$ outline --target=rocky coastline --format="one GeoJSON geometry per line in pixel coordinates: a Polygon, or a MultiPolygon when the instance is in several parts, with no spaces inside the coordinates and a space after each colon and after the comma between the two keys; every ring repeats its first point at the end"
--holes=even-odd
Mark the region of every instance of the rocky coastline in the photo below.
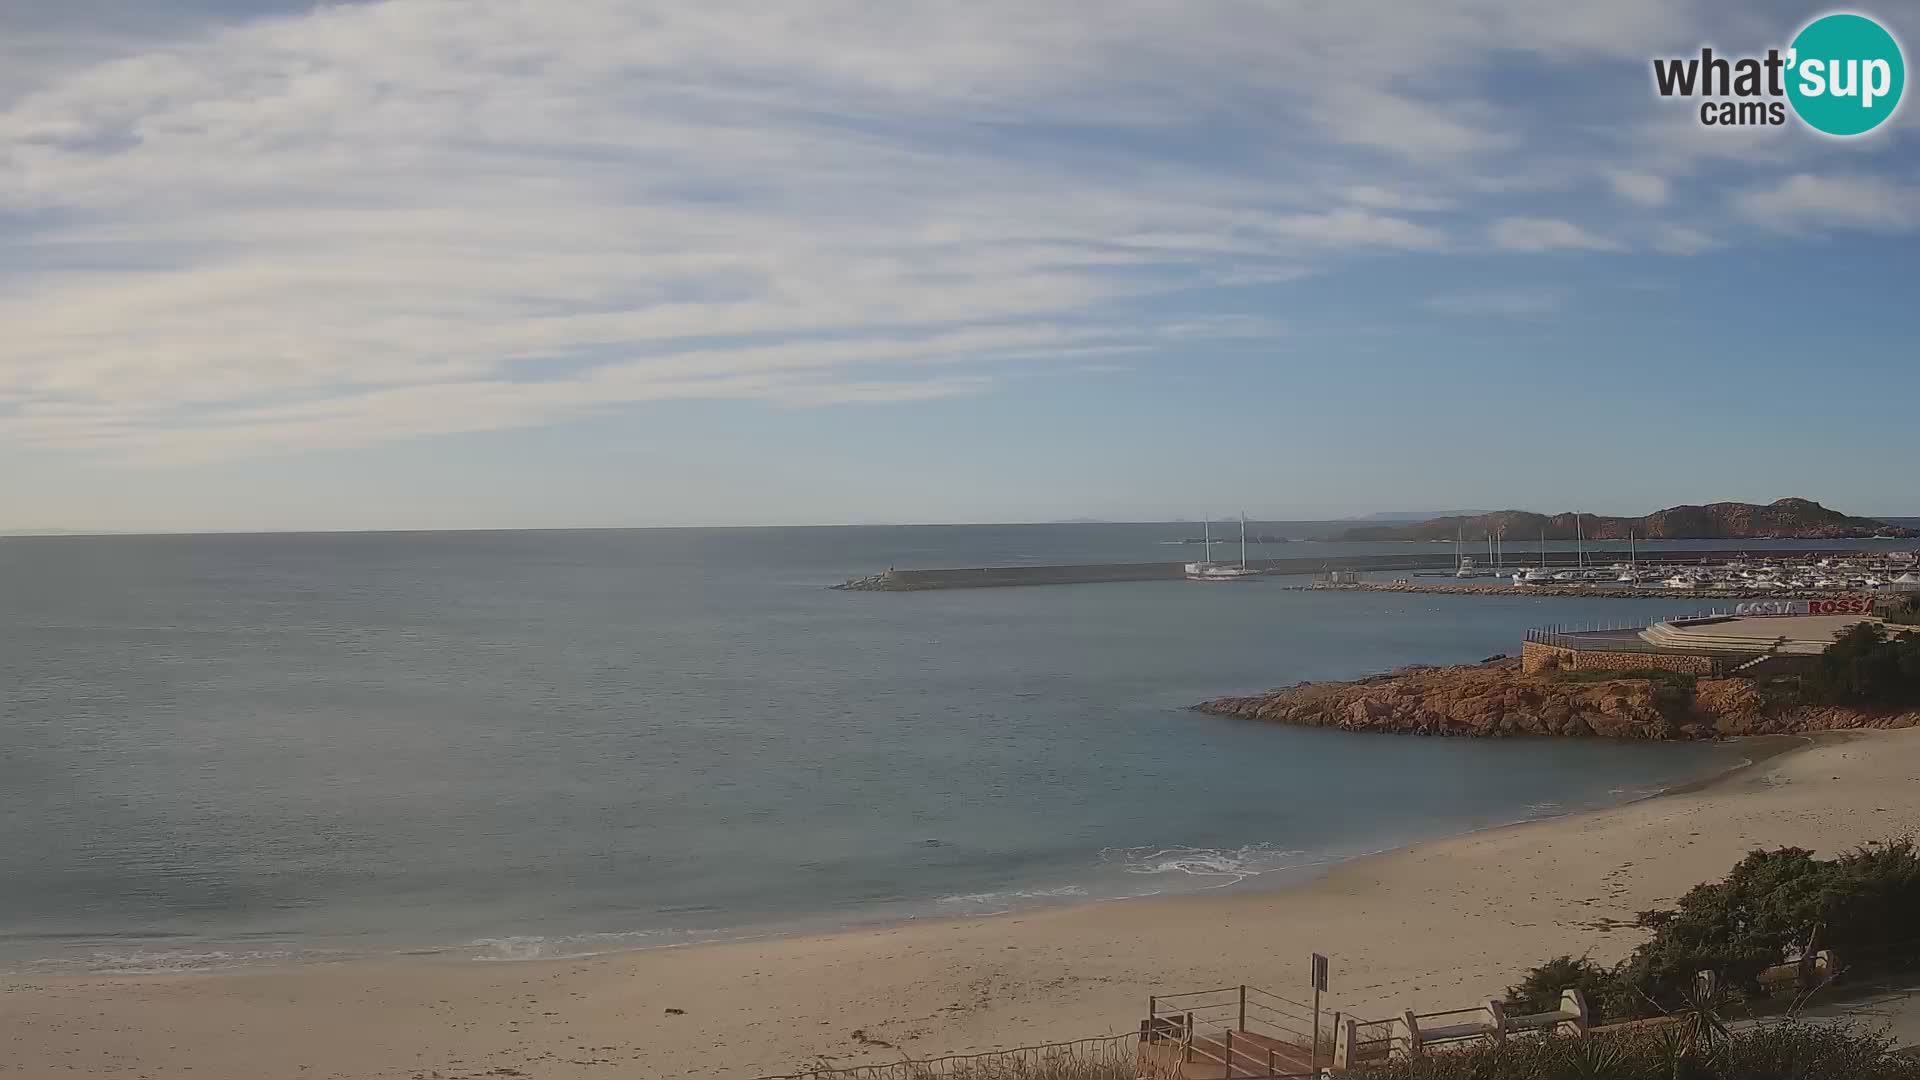
{"type": "Polygon", "coordinates": [[[1344,682],[1305,682],[1255,695],[1218,698],[1192,706],[1195,711],[1244,719],[1350,731],[1438,736],[1495,737],[1550,735],[1660,740],[1705,739],[1757,735],[1786,735],[1838,730],[1920,727],[1920,712],[1885,712],[1796,704],[1790,695],[1747,678],[1627,677],[1597,679],[1556,673],[1525,674],[1518,659],[1495,658],[1477,665],[1407,667],[1390,673],[1344,682]]]}

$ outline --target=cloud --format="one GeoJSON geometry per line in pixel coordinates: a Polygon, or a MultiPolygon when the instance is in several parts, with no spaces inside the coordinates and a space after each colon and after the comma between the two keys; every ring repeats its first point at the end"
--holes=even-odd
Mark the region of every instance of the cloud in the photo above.
{"type": "Polygon", "coordinates": [[[136,461],[199,460],[565,421],[592,410],[703,396],[811,405],[986,393],[1100,357],[1176,357],[1194,344],[1286,332],[1207,309],[1219,289],[1267,289],[1373,258],[1445,259],[1485,231],[1496,248],[1525,253],[1617,249],[1587,227],[1546,216],[1486,221],[1491,191],[1587,189],[1612,145],[1583,138],[1543,155],[1523,102],[1489,95],[1489,80],[1516,56],[1556,65],[1641,63],[1651,47],[1699,31],[1699,12],[1661,0],[1623,0],[1572,15],[1523,0],[1407,5],[1378,0],[1301,7],[1124,5],[1102,20],[1071,4],[827,1],[798,5],[650,0],[380,0],[335,4],[271,0],[236,22],[220,4],[142,6],[139,20],[102,19],[108,0],[76,0],[0,12],[0,440],[136,461]]]}
{"type": "Polygon", "coordinates": [[[1429,310],[1449,315],[1518,318],[1533,318],[1556,313],[1564,307],[1565,297],[1560,291],[1535,288],[1512,288],[1445,294],[1430,297],[1423,304],[1429,310]]]}
{"type": "Polygon", "coordinates": [[[1771,186],[1746,191],[1734,199],[1735,210],[1744,218],[1766,228],[1786,232],[1824,228],[1909,230],[1920,227],[1920,189],[1905,187],[1879,177],[1859,175],[1820,176],[1800,172],[1771,186]]]}
{"type": "Polygon", "coordinates": [[[1431,212],[1447,210],[1455,205],[1454,201],[1429,194],[1396,190],[1372,184],[1350,186],[1343,193],[1346,199],[1353,204],[1379,210],[1392,210],[1408,212],[1431,212]]]}
{"type": "Polygon", "coordinates": [[[1634,204],[1650,207],[1664,206],[1670,198],[1669,184],[1665,178],[1654,174],[1619,171],[1609,174],[1609,182],[1616,196],[1634,204]]]}
{"type": "Polygon", "coordinates": [[[1718,247],[1719,243],[1709,234],[1697,228],[1672,224],[1661,225],[1656,232],[1653,244],[1656,249],[1667,254],[1685,256],[1700,254],[1718,247]]]}
{"type": "Polygon", "coordinates": [[[1560,219],[1528,217],[1508,217],[1497,221],[1489,228],[1489,237],[1495,247],[1507,251],[1526,253],[1540,253],[1556,251],[1617,251],[1619,244],[1594,234],[1579,225],[1560,219]]]}

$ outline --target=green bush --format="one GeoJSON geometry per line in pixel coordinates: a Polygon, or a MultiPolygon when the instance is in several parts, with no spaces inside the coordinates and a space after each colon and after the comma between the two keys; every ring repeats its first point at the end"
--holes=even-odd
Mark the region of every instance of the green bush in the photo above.
{"type": "Polygon", "coordinates": [[[1566,989],[1578,989],[1585,997],[1596,1024],[1618,1019],[1628,1019],[1638,1014],[1632,991],[1623,984],[1615,972],[1583,957],[1561,956],[1531,969],[1519,983],[1509,987],[1504,1003],[1510,1015],[1539,1014],[1556,1010],[1566,989]]]}
{"type": "Polygon", "coordinates": [[[1564,955],[1534,968],[1509,990],[1508,1004],[1527,1013],[1551,1011],[1564,988],[1578,986],[1602,1023],[1686,1009],[1697,972],[1714,971],[1723,989],[1738,999],[1762,995],[1760,972],[1816,949],[1832,949],[1846,973],[1914,969],[1920,962],[1920,852],[1910,838],[1862,847],[1827,861],[1797,847],[1751,852],[1723,880],[1695,886],[1678,900],[1675,909],[1641,912],[1637,923],[1653,935],[1612,970],[1564,955]]]}
{"type": "Polygon", "coordinates": [[[1804,681],[1810,695],[1816,702],[1839,705],[1897,707],[1920,705],[1920,634],[1902,632],[1892,636],[1878,623],[1863,622],[1854,625],[1822,653],[1804,681]]]}
{"type": "Polygon", "coordinates": [[[1449,1051],[1438,1051],[1354,1070],[1347,1075],[1364,1080],[1649,1080],[1920,1080],[1920,1060],[1901,1055],[1887,1038],[1842,1025],[1785,1022],[1751,1029],[1711,1043],[1680,1037],[1676,1029],[1627,1035],[1607,1035],[1582,1040],[1567,1038],[1518,1039],[1449,1051]]]}

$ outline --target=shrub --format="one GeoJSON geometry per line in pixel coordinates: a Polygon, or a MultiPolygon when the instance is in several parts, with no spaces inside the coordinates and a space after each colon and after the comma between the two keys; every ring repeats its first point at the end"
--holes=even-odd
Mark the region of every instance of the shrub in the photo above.
{"type": "Polygon", "coordinates": [[[1630,1018],[1637,1014],[1631,989],[1623,984],[1615,972],[1588,959],[1564,955],[1529,970],[1520,982],[1508,988],[1505,1004],[1510,1014],[1535,1014],[1553,1011],[1558,1008],[1563,992],[1570,988],[1578,989],[1585,997],[1597,1023],[1630,1018]]]}
{"type": "Polygon", "coordinates": [[[1805,680],[1811,699],[1825,704],[1894,707],[1920,705],[1920,634],[1903,632],[1892,636],[1878,623],[1862,622],[1851,627],[1822,653],[1805,680]]]}
{"type": "Polygon", "coordinates": [[[1588,960],[1562,956],[1532,969],[1508,991],[1508,1005],[1527,1014],[1552,1010],[1566,987],[1579,987],[1601,1023],[1687,1010],[1698,971],[1715,971],[1723,989],[1738,999],[1762,996],[1761,971],[1818,949],[1832,949],[1845,972],[1856,974],[1877,970],[1910,970],[1920,963],[1920,930],[1912,916],[1920,910],[1920,851],[1910,838],[1861,847],[1827,861],[1797,847],[1749,853],[1723,880],[1698,885],[1679,898],[1674,909],[1641,912],[1637,924],[1653,934],[1624,961],[1610,971],[1588,960]]]}
{"type": "Polygon", "coordinates": [[[1781,1023],[1738,1032],[1712,1045],[1677,1037],[1673,1030],[1580,1039],[1564,1038],[1519,1039],[1451,1051],[1439,1051],[1355,1070],[1348,1075],[1364,1080],[1565,1080],[1584,1077],[1620,1080],[1920,1080],[1920,1061],[1899,1054],[1888,1039],[1841,1024],[1781,1023]]]}

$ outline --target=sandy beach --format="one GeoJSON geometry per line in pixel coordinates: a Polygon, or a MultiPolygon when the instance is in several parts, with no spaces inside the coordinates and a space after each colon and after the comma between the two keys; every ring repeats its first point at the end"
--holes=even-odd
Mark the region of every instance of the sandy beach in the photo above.
{"type": "Polygon", "coordinates": [[[1920,830],[1920,730],[1835,735],[1704,784],[1614,809],[1449,838],[1347,863],[1301,887],[1138,900],[859,931],[522,963],[377,963],[201,974],[0,979],[0,1075],[403,1077],[552,1076],[753,1076],[823,1062],[847,1064],[954,1053],[1126,1031],[1136,1026],[1149,994],[1248,982],[1289,994],[1303,989],[1309,951],[1332,956],[1332,1007],[1367,1016],[1469,1003],[1499,993],[1523,967],[1563,952],[1616,960],[1640,939],[1624,922],[1721,872],[1753,846],[1799,845],[1825,853],[1920,830]]]}

